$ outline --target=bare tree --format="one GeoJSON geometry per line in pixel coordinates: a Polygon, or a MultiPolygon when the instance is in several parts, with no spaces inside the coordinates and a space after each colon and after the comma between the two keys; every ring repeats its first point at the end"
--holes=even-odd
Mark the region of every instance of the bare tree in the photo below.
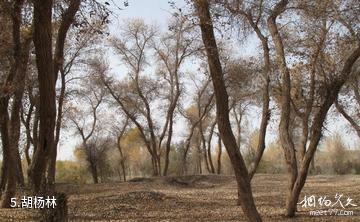
{"type": "Polygon", "coordinates": [[[177,16],[173,17],[173,21],[169,25],[169,32],[162,37],[159,44],[155,44],[155,51],[162,65],[159,70],[163,77],[169,88],[164,91],[165,97],[168,97],[169,104],[166,108],[166,116],[165,123],[159,136],[158,146],[160,150],[162,147],[162,142],[167,134],[167,138],[165,148],[165,163],[163,171],[163,175],[166,176],[169,168],[169,156],[173,134],[174,114],[182,92],[181,71],[181,67],[187,58],[195,54],[200,49],[196,45],[197,36],[193,33],[194,27],[182,14],[177,16]]]}
{"type": "Polygon", "coordinates": [[[248,4],[242,4],[238,1],[225,1],[224,5],[225,7],[235,19],[245,20],[250,29],[254,32],[259,40],[260,40],[263,53],[263,68],[261,77],[262,96],[262,114],[260,126],[260,131],[258,139],[258,145],[256,151],[255,157],[250,169],[250,178],[253,178],[260,161],[263,153],[265,149],[265,140],[268,122],[270,118],[270,109],[269,111],[270,95],[269,93],[270,89],[270,73],[271,69],[270,54],[270,49],[268,41],[267,32],[264,28],[265,18],[265,9],[267,5],[266,1],[251,2],[248,4]]]}
{"type": "Polygon", "coordinates": [[[142,20],[136,20],[130,21],[123,30],[122,34],[122,38],[113,38],[111,43],[116,52],[127,67],[129,71],[127,80],[123,80],[121,84],[124,91],[120,93],[119,90],[115,90],[116,80],[103,77],[103,82],[110,94],[127,116],[135,125],[139,130],[141,134],[148,151],[152,158],[153,170],[153,175],[160,175],[163,168],[163,174],[167,174],[167,170],[169,165],[169,155],[173,133],[173,129],[174,113],[181,94],[181,81],[180,76],[181,72],[180,68],[186,58],[192,56],[198,49],[193,47],[193,43],[196,39],[190,33],[192,26],[183,18],[175,18],[175,20],[171,30],[160,39],[160,43],[154,43],[157,32],[155,28],[147,25],[142,20]],[[151,47],[155,49],[155,54],[158,58],[160,65],[159,71],[160,79],[151,78],[150,75],[145,76],[147,66],[149,62],[147,59],[151,47]],[[159,101],[166,102],[165,111],[165,123],[161,126],[154,117],[156,109],[154,106],[155,101],[159,101]],[[165,154],[165,167],[161,168],[161,157],[163,148],[162,143],[166,137],[165,154]]]}
{"type": "MultiPolygon", "coordinates": [[[[187,165],[186,161],[189,150],[197,128],[200,135],[201,139],[201,143],[203,146],[203,150],[199,147],[197,147],[199,155],[200,160],[199,161],[201,166],[201,153],[206,151],[206,143],[203,132],[202,133],[203,128],[200,124],[208,114],[213,106],[213,102],[214,94],[209,89],[210,79],[207,79],[201,86],[197,88],[196,98],[194,98],[196,103],[195,108],[195,113],[187,113],[180,110],[181,114],[187,119],[190,124],[190,127],[188,135],[185,141],[184,147],[184,151],[182,159],[183,173],[184,175],[187,171],[187,165]]],[[[201,170],[201,168],[199,165],[199,170],[201,170]]]]}
{"type": "Polygon", "coordinates": [[[82,140],[82,148],[84,149],[89,166],[93,177],[94,183],[98,183],[98,163],[103,156],[107,147],[106,145],[102,144],[97,144],[95,138],[90,143],[90,140],[94,134],[98,126],[98,111],[105,95],[105,92],[106,91],[92,87],[91,81],[86,84],[90,87],[81,92],[80,90],[80,95],[90,107],[89,112],[91,116],[92,120],[91,121],[87,120],[87,115],[86,111],[82,111],[78,108],[74,107],[69,117],[76,129],[76,131],[80,136],[82,140]]]}

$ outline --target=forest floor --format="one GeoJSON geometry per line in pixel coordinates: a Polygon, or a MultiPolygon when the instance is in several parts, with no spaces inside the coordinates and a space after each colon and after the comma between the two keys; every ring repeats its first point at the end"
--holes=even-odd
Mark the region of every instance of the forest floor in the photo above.
{"type": "MultiPolygon", "coordinates": [[[[236,205],[236,198],[237,194],[235,177],[231,176],[215,175],[198,175],[193,176],[158,178],[140,178],[127,182],[82,185],[66,184],[59,184],[57,189],[68,194],[69,198],[69,221],[207,221],[245,221],[242,212],[241,207],[236,205]]],[[[282,216],[285,202],[287,175],[267,175],[261,174],[255,176],[252,182],[252,187],[257,207],[264,221],[360,221],[360,176],[349,175],[339,176],[309,176],[299,202],[303,200],[305,195],[309,197],[313,194],[317,202],[315,207],[303,207],[299,204],[296,218],[286,218],[282,216]],[[324,209],[322,216],[310,215],[310,211],[318,212],[324,209]],[[354,214],[349,216],[343,216],[335,215],[338,208],[337,214],[354,214]],[[346,206],[348,198],[351,198],[350,204],[346,206]]],[[[37,210],[17,209],[0,209],[0,221],[37,221],[37,210]]]]}

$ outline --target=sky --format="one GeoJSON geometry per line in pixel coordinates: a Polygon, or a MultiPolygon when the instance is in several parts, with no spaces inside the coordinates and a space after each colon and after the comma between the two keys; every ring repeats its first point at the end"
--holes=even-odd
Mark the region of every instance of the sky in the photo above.
{"type": "MultiPolygon", "coordinates": [[[[167,22],[170,15],[171,8],[167,0],[129,0],[129,6],[122,10],[118,10],[115,12],[116,16],[111,19],[112,22],[110,26],[110,35],[115,35],[118,30],[119,25],[125,20],[135,18],[141,18],[145,20],[146,23],[155,24],[161,29],[166,29],[167,22]]],[[[59,145],[58,156],[58,160],[65,160],[74,159],[73,154],[73,149],[80,141],[78,138],[68,131],[63,130],[62,138],[59,145]]],[[[349,146],[353,146],[359,140],[355,133],[350,130],[349,129],[345,120],[341,119],[333,124],[329,124],[325,130],[325,135],[332,135],[337,132],[341,133],[345,139],[345,143],[349,146]]],[[[257,41],[255,37],[251,37],[243,43],[243,47],[240,48],[241,56],[250,56],[258,53],[257,45],[257,41]]],[[[255,110],[250,113],[248,120],[249,131],[256,129],[259,125],[259,117],[261,114],[260,110],[255,110]]],[[[267,137],[267,144],[275,139],[276,139],[277,124],[276,120],[273,120],[269,127],[269,131],[267,137]]],[[[174,130],[179,135],[184,135],[186,132],[186,128],[183,123],[183,121],[177,121],[181,123],[176,124],[174,130]]],[[[116,57],[110,57],[109,60],[113,70],[117,71],[122,70],[116,57]]],[[[177,0],[176,4],[181,7],[185,4],[183,0],[177,0]]],[[[124,1],[119,1],[113,0],[116,2],[121,2],[120,7],[123,7],[122,2],[124,1]]]]}

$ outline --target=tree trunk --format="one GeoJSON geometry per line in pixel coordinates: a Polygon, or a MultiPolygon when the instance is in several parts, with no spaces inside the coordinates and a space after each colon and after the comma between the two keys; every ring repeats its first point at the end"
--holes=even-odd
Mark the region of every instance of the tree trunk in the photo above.
{"type": "Polygon", "coordinates": [[[267,128],[270,117],[269,102],[270,104],[269,88],[270,80],[269,76],[270,68],[270,54],[267,39],[258,31],[259,39],[260,38],[262,42],[264,62],[264,67],[263,74],[264,82],[262,100],[262,114],[257,148],[254,161],[250,170],[249,175],[251,181],[252,179],[255,174],[264,152],[266,145],[265,143],[267,128]]]}
{"type": "Polygon", "coordinates": [[[203,130],[202,122],[201,120],[199,124],[199,128],[201,139],[201,143],[202,147],[203,157],[205,161],[205,165],[208,173],[212,173],[209,162],[207,148],[206,144],[207,145],[205,137],[203,130]]]}
{"type": "Polygon", "coordinates": [[[56,199],[56,203],[57,205],[55,209],[49,209],[45,208],[41,210],[42,212],[42,216],[41,221],[46,222],[67,222],[68,220],[68,214],[67,197],[65,193],[55,193],[54,196],[56,199]]]}
{"type": "Polygon", "coordinates": [[[217,174],[221,174],[221,163],[222,149],[221,138],[219,134],[218,137],[218,149],[217,164],[217,174]]]}
{"type": "Polygon", "coordinates": [[[121,162],[122,173],[123,177],[123,181],[126,182],[126,171],[124,161],[123,159],[121,162]]]}
{"type": "Polygon", "coordinates": [[[211,173],[215,174],[215,169],[212,158],[211,151],[211,143],[214,131],[215,125],[216,125],[216,121],[213,122],[215,123],[212,123],[210,131],[209,136],[207,143],[208,144],[207,147],[207,155],[209,159],[209,164],[211,169],[211,173]]]}
{"type": "Polygon", "coordinates": [[[14,95],[14,97],[11,108],[10,129],[10,134],[11,148],[14,153],[14,160],[16,164],[15,169],[16,167],[16,175],[17,181],[20,186],[24,186],[25,184],[19,148],[19,144],[21,123],[21,119],[20,115],[21,111],[22,103],[25,87],[25,81],[30,51],[31,36],[24,36],[24,38],[21,49],[19,66],[17,72],[15,79],[14,79],[17,85],[14,95]]]}
{"type": "Polygon", "coordinates": [[[29,170],[30,180],[33,192],[37,194],[44,184],[45,187],[46,183],[45,172],[51,150],[54,146],[54,133],[56,114],[56,107],[55,103],[56,99],[55,86],[55,77],[53,74],[52,43],[52,14],[53,0],[44,0],[42,1],[34,1],[34,33],[33,37],[34,41],[36,57],[36,62],[38,73],[39,90],[40,98],[39,109],[40,125],[38,146],[35,153],[29,170]]]}
{"type": "Polygon", "coordinates": [[[119,137],[118,135],[117,144],[120,155],[121,160],[120,163],[122,170],[123,181],[126,182],[126,174],[125,163],[125,159],[122,151],[121,140],[122,137],[125,132],[125,130],[128,124],[128,119],[126,119],[126,121],[122,130],[121,131],[119,137]]]}
{"type": "Polygon", "coordinates": [[[16,166],[14,158],[14,153],[10,146],[9,129],[8,130],[9,117],[7,109],[8,106],[6,98],[0,98],[0,129],[2,144],[3,151],[2,176],[3,177],[1,181],[2,189],[1,191],[3,192],[1,196],[2,197],[1,206],[3,208],[10,208],[10,199],[15,196],[16,188],[16,170],[16,166]]]}
{"type": "Polygon", "coordinates": [[[197,147],[197,169],[196,173],[201,175],[202,173],[202,161],[201,144],[199,144],[195,147],[197,147]]]}
{"type": "Polygon", "coordinates": [[[310,166],[310,172],[314,174],[316,174],[315,159],[315,153],[311,161],[310,166]]]}
{"type": "MultiPolygon", "coordinates": [[[[297,163],[294,144],[289,130],[290,124],[290,107],[291,103],[290,92],[291,87],[290,76],[288,68],[286,64],[285,54],[284,49],[283,43],[279,32],[277,27],[276,20],[277,16],[281,14],[285,8],[288,3],[288,0],[282,0],[275,6],[268,19],[268,27],[275,45],[276,57],[277,64],[279,65],[281,76],[281,99],[280,103],[281,109],[279,129],[279,134],[281,145],[284,151],[285,160],[287,165],[288,179],[287,196],[290,197],[292,196],[292,189],[298,175],[297,167],[297,163]]],[[[292,199],[287,197],[286,206],[287,209],[293,207],[292,199]]],[[[294,216],[292,215],[286,214],[288,216],[294,216]]]]}
{"type": "Polygon", "coordinates": [[[11,92],[4,95],[0,95],[0,133],[3,151],[3,160],[1,188],[4,193],[2,195],[1,207],[6,208],[10,207],[10,199],[13,198],[16,192],[16,174],[19,169],[19,166],[16,161],[16,150],[18,153],[18,144],[20,133],[20,114],[21,94],[21,83],[17,86],[19,78],[25,73],[23,68],[27,63],[27,59],[24,63],[24,53],[23,55],[24,48],[21,42],[21,26],[22,18],[21,14],[22,8],[24,2],[21,0],[15,0],[13,6],[11,13],[13,46],[13,61],[10,67],[9,74],[6,76],[4,84],[5,88],[15,88],[15,96],[12,111],[12,118],[9,117],[9,113],[8,111],[11,92]]]}
{"type": "Polygon", "coordinates": [[[167,177],[169,165],[169,156],[171,148],[171,143],[173,131],[173,116],[172,114],[169,120],[169,127],[168,136],[166,144],[165,159],[163,175],[167,177]]]}
{"type": "Polygon", "coordinates": [[[91,163],[90,165],[92,178],[93,178],[93,181],[96,185],[98,182],[98,173],[97,166],[95,164],[91,163]]]}
{"type": "Polygon", "coordinates": [[[55,77],[55,82],[56,84],[59,70],[61,73],[61,86],[58,105],[56,124],[55,139],[54,146],[50,152],[50,157],[48,169],[48,180],[49,186],[54,186],[55,180],[56,168],[57,150],[57,146],[59,141],[60,133],[62,122],[62,112],[65,95],[66,84],[64,70],[63,72],[64,52],[64,47],[67,34],[70,27],[74,20],[75,15],[79,9],[80,4],[82,0],[71,0],[68,9],[64,12],[62,16],[62,20],[59,28],[56,43],[55,54],[53,62],[54,62],[54,66],[53,70],[55,77]]]}
{"type": "Polygon", "coordinates": [[[195,0],[195,6],[200,22],[200,26],[202,34],[202,37],[205,47],[216,98],[217,122],[221,138],[223,141],[234,169],[238,187],[238,198],[244,213],[248,221],[258,222],[262,220],[256,208],[253,197],[248,172],[241,154],[236,143],[236,140],[231,128],[229,117],[229,113],[228,96],[223,78],[223,74],[216,42],[211,19],[211,14],[210,16],[208,1],[204,0],[195,0]]]}

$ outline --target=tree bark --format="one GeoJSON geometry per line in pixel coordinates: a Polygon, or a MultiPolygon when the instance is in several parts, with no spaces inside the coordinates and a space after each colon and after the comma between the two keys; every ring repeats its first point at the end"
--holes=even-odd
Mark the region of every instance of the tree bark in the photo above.
{"type": "Polygon", "coordinates": [[[262,220],[256,208],[252,194],[248,172],[241,154],[236,143],[236,140],[232,131],[229,118],[229,113],[228,96],[225,85],[220,61],[211,18],[208,1],[204,0],[196,0],[194,1],[197,14],[200,20],[200,26],[202,34],[202,37],[205,47],[216,98],[217,122],[221,138],[223,141],[234,169],[238,187],[238,198],[244,213],[248,221],[262,221],[262,220]]]}
{"type": "Polygon", "coordinates": [[[40,192],[40,190],[45,189],[46,182],[45,173],[50,153],[54,146],[54,133],[56,114],[56,109],[55,76],[53,75],[52,42],[52,14],[53,0],[43,0],[42,2],[34,1],[34,33],[33,37],[34,41],[36,57],[36,63],[38,71],[38,77],[40,98],[39,109],[40,125],[38,146],[35,153],[29,170],[30,180],[33,192],[36,194],[40,192]]]}

